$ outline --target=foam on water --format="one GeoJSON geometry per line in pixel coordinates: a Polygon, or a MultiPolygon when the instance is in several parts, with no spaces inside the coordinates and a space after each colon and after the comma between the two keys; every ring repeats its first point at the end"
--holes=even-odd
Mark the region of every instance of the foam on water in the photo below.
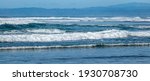
{"type": "Polygon", "coordinates": [[[131,21],[138,22],[150,22],[150,18],[149,17],[145,18],[137,17],[19,17],[17,18],[0,18],[0,24],[22,24],[37,23],[45,23],[60,22],[82,22],[80,21],[87,22],[98,22],[113,21],[126,21],[133,22],[131,21]]]}
{"type": "Polygon", "coordinates": [[[150,31],[140,31],[136,32],[128,32],[131,34],[128,34],[132,36],[143,37],[150,37],[150,31]]]}
{"type": "Polygon", "coordinates": [[[23,30],[17,30],[5,31],[1,33],[3,34],[56,34],[65,33],[65,31],[64,30],[54,29],[27,29],[23,30]]]}
{"type": "Polygon", "coordinates": [[[136,28],[141,28],[142,29],[147,28],[145,29],[150,28],[150,26],[136,26],[136,28]]]}
{"type": "Polygon", "coordinates": [[[0,50],[14,50],[27,49],[43,49],[56,48],[88,48],[101,47],[111,47],[124,46],[150,46],[150,43],[132,43],[128,44],[120,43],[118,44],[91,44],[81,45],[77,45],[63,46],[59,45],[55,46],[18,46],[14,47],[16,46],[8,47],[0,47],[0,50]]]}
{"type": "Polygon", "coordinates": [[[78,22],[83,21],[96,20],[96,18],[83,17],[79,18],[75,17],[77,18],[73,17],[72,18],[70,17],[22,17],[24,18],[18,17],[20,18],[0,18],[0,24],[22,24],[37,23],[43,23],[58,22],[78,22]]]}
{"type": "Polygon", "coordinates": [[[81,40],[92,39],[90,40],[95,39],[103,39],[118,38],[125,38],[130,36],[145,37],[150,37],[150,31],[136,31],[132,32],[134,31],[130,32],[132,31],[119,30],[111,29],[113,30],[108,30],[96,32],[73,32],[69,33],[65,32],[67,33],[50,34],[18,34],[14,35],[16,34],[4,35],[0,35],[0,42],[45,42],[60,41],[70,41],[81,40]]]}
{"type": "Polygon", "coordinates": [[[142,22],[146,21],[149,22],[150,20],[150,18],[146,17],[148,18],[135,17],[103,17],[102,20],[105,21],[136,21],[134,22],[138,21],[136,22],[142,22]]]}
{"type": "Polygon", "coordinates": [[[33,30],[29,29],[25,31],[27,31],[27,33],[43,33],[44,35],[44,33],[48,34],[52,34],[65,33],[65,31],[57,29],[31,29],[33,30]]]}

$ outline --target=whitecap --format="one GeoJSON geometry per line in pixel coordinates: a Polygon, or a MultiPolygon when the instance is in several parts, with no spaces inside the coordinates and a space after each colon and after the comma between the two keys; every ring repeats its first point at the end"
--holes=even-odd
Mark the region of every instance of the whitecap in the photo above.
{"type": "Polygon", "coordinates": [[[108,30],[96,32],[71,32],[73,33],[69,32],[71,33],[65,32],[67,33],[51,34],[22,34],[12,35],[14,34],[8,35],[0,35],[0,42],[46,42],[61,41],[70,41],[81,40],[92,39],[90,40],[95,39],[108,39],[112,38],[110,39],[115,38],[125,38],[130,36],[145,37],[150,37],[150,31],[136,31],[134,32],[122,30],[118,30],[112,29],[113,30],[108,30]]]}
{"type": "Polygon", "coordinates": [[[138,22],[150,22],[150,18],[133,17],[17,17],[19,18],[15,17],[13,18],[0,18],[0,24],[22,24],[37,23],[55,23],[70,22],[103,22],[108,21],[106,22],[113,21],[126,21],[133,22],[131,21],[138,22]]]}

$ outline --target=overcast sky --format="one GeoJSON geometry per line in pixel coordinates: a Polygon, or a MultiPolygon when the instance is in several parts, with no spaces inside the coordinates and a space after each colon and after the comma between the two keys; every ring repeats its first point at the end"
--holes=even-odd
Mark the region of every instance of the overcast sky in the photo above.
{"type": "Polygon", "coordinates": [[[91,7],[102,6],[106,6],[118,4],[133,2],[137,2],[150,3],[150,0],[0,0],[0,8],[13,8],[28,7],[34,7],[49,8],[78,8],[91,7]]]}

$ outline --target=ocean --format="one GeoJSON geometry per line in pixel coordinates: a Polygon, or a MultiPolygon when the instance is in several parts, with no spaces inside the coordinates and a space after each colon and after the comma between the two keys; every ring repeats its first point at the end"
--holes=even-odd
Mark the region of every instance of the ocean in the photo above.
{"type": "Polygon", "coordinates": [[[0,63],[3,64],[121,64],[141,64],[145,64],[150,63],[150,17],[0,17],[0,63]]]}

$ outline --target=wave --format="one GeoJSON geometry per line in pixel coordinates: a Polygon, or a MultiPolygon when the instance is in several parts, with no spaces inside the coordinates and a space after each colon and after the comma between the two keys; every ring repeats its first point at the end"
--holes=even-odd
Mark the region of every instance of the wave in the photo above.
{"type": "MultiPolygon", "coordinates": [[[[47,42],[62,41],[70,41],[83,40],[90,39],[88,40],[99,39],[105,39],[120,38],[126,38],[131,36],[142,37],[150,37],[150,31],[134,31],[130,32],[132,31],[119,30],[111,29],[113,30],[108,30],[96,32],[68,32],[64,33],[52,34],[20,34],[0,35],[0,42],[47,42]]],[[[36,32],[38,32],[37,30],[36,32]]]]}
{"type": "Polygon", "coordinates": [[[65,33],[65,31],[64,30],[54,29],[28,29],[24,30],[14,30],[8,31],[4,31],[3,34],[56,34],[65,33]]]}
{"type": "Polygon", "coordinates": [[[143,29],[149,29],[150,27],[150,26],[147,26],[142,25],[138,26],[129,26],[131,27],[143,29]]]}
{"type": "Polygon", "coordinates": [[[150,22],[150,18],[149,17],[145,18],[137,17],[102,17],[102,21],[122,21],[135,22],[150,22]]]}
{"type": "Polygon", "coordinates": [[[57,29],[34,29],[30,30],[31,29],[27,30],[26,29],[27,33],[38,33],[38,34],[40,33],[43,34],[41,33],[46,34],[44,33],[49,34],[56,34],[65,33],[65,31],[57,29]]]}
{"type": "Polygon", "coordinates": [[[19,49],[17,50],[24,49],[45,49],[58,48],[89,48],[102,47],[116,47],[120,46],[118,47],[131,46],[150,46],[150,43],[132,43],[128,44],[120,43],[118,44],[93,44],[81,45],[77,45],[63,46],[59,45],[55,46],[18,46],[14,47],[16,46],[12,47],[14,46],[10,47],[0,47],[0,50],[14,50],[17,49],[15,50],[19,49]]]}
{"type": "Polygon", "coordinates": [[[43,23],[58,22],[76,22],[85,21],[96,20],[96,18],[82,17],[84,18],[80,17],[82,18],[68,17],[22,17],[24,18],[18,17],[20,18],[0,18],[0,24],[22,24],[37,23],[43,23]]]}
{"type": "Polygon", "coordinates": [[[118,24],[120,25],[116,25],[104,24],[106,25],[102,24],[83,24],[77,23],[79,24],[74,24],[70,23],[69,25],[69,23],[65,24],[67,23],[61,24],[51,24],[37,23],[31,23],[27,24],[22,24],[18,25],[10,24],[4,24],[0,25],[0,30],[15,30],[16,29],[17,30],[22,29],[33,28],[31,29],[35,28],[38,29],[36,28],[42,29],[40,28],[44,28],[59,27],[110,27],[121,26],[125,26],[127,25],[118,24]]]}
{"type": "Polygon", "coordinates": [[[0,32],[13,33],[13,32],[16,33],[22,33],[27,32],[34,33],[38,32],[41,33],[45,32],[43,33],[52,33],[50,32],[54,33],[52,32],[57,33],[64,33],[66,31],[77,31],[80,32],[78,31],[82,32],[80,31],[84,32],[92,30],[97,31],[107,29],[114,29],[129,30],[145,30],[150,29],[150,26],[148,25],[139,24],[137,25],[121,24],[78,24],[80,23],[76,24],[70,24],[72,23],[68,24],[43,24],[35,23],[32,23],[28,24],[24,24],[18,25],[10,24],[6,24],[0,25],[0,32]]]}
{"type": "Polygon", "coordinates": [[[145,18],[137,17],[17,17],[19,18],[15,17],[17,18],[0,18],[0,24],[22,24],[37,23],[49,23],[58,22],[56,23],[61,22],[82,22],[80,21],[87,22],[93,22],[91,21],[95,22],[99,22],[112,21],[121,21],[136,22],[150,22],[150,17],[145,18]]]}

